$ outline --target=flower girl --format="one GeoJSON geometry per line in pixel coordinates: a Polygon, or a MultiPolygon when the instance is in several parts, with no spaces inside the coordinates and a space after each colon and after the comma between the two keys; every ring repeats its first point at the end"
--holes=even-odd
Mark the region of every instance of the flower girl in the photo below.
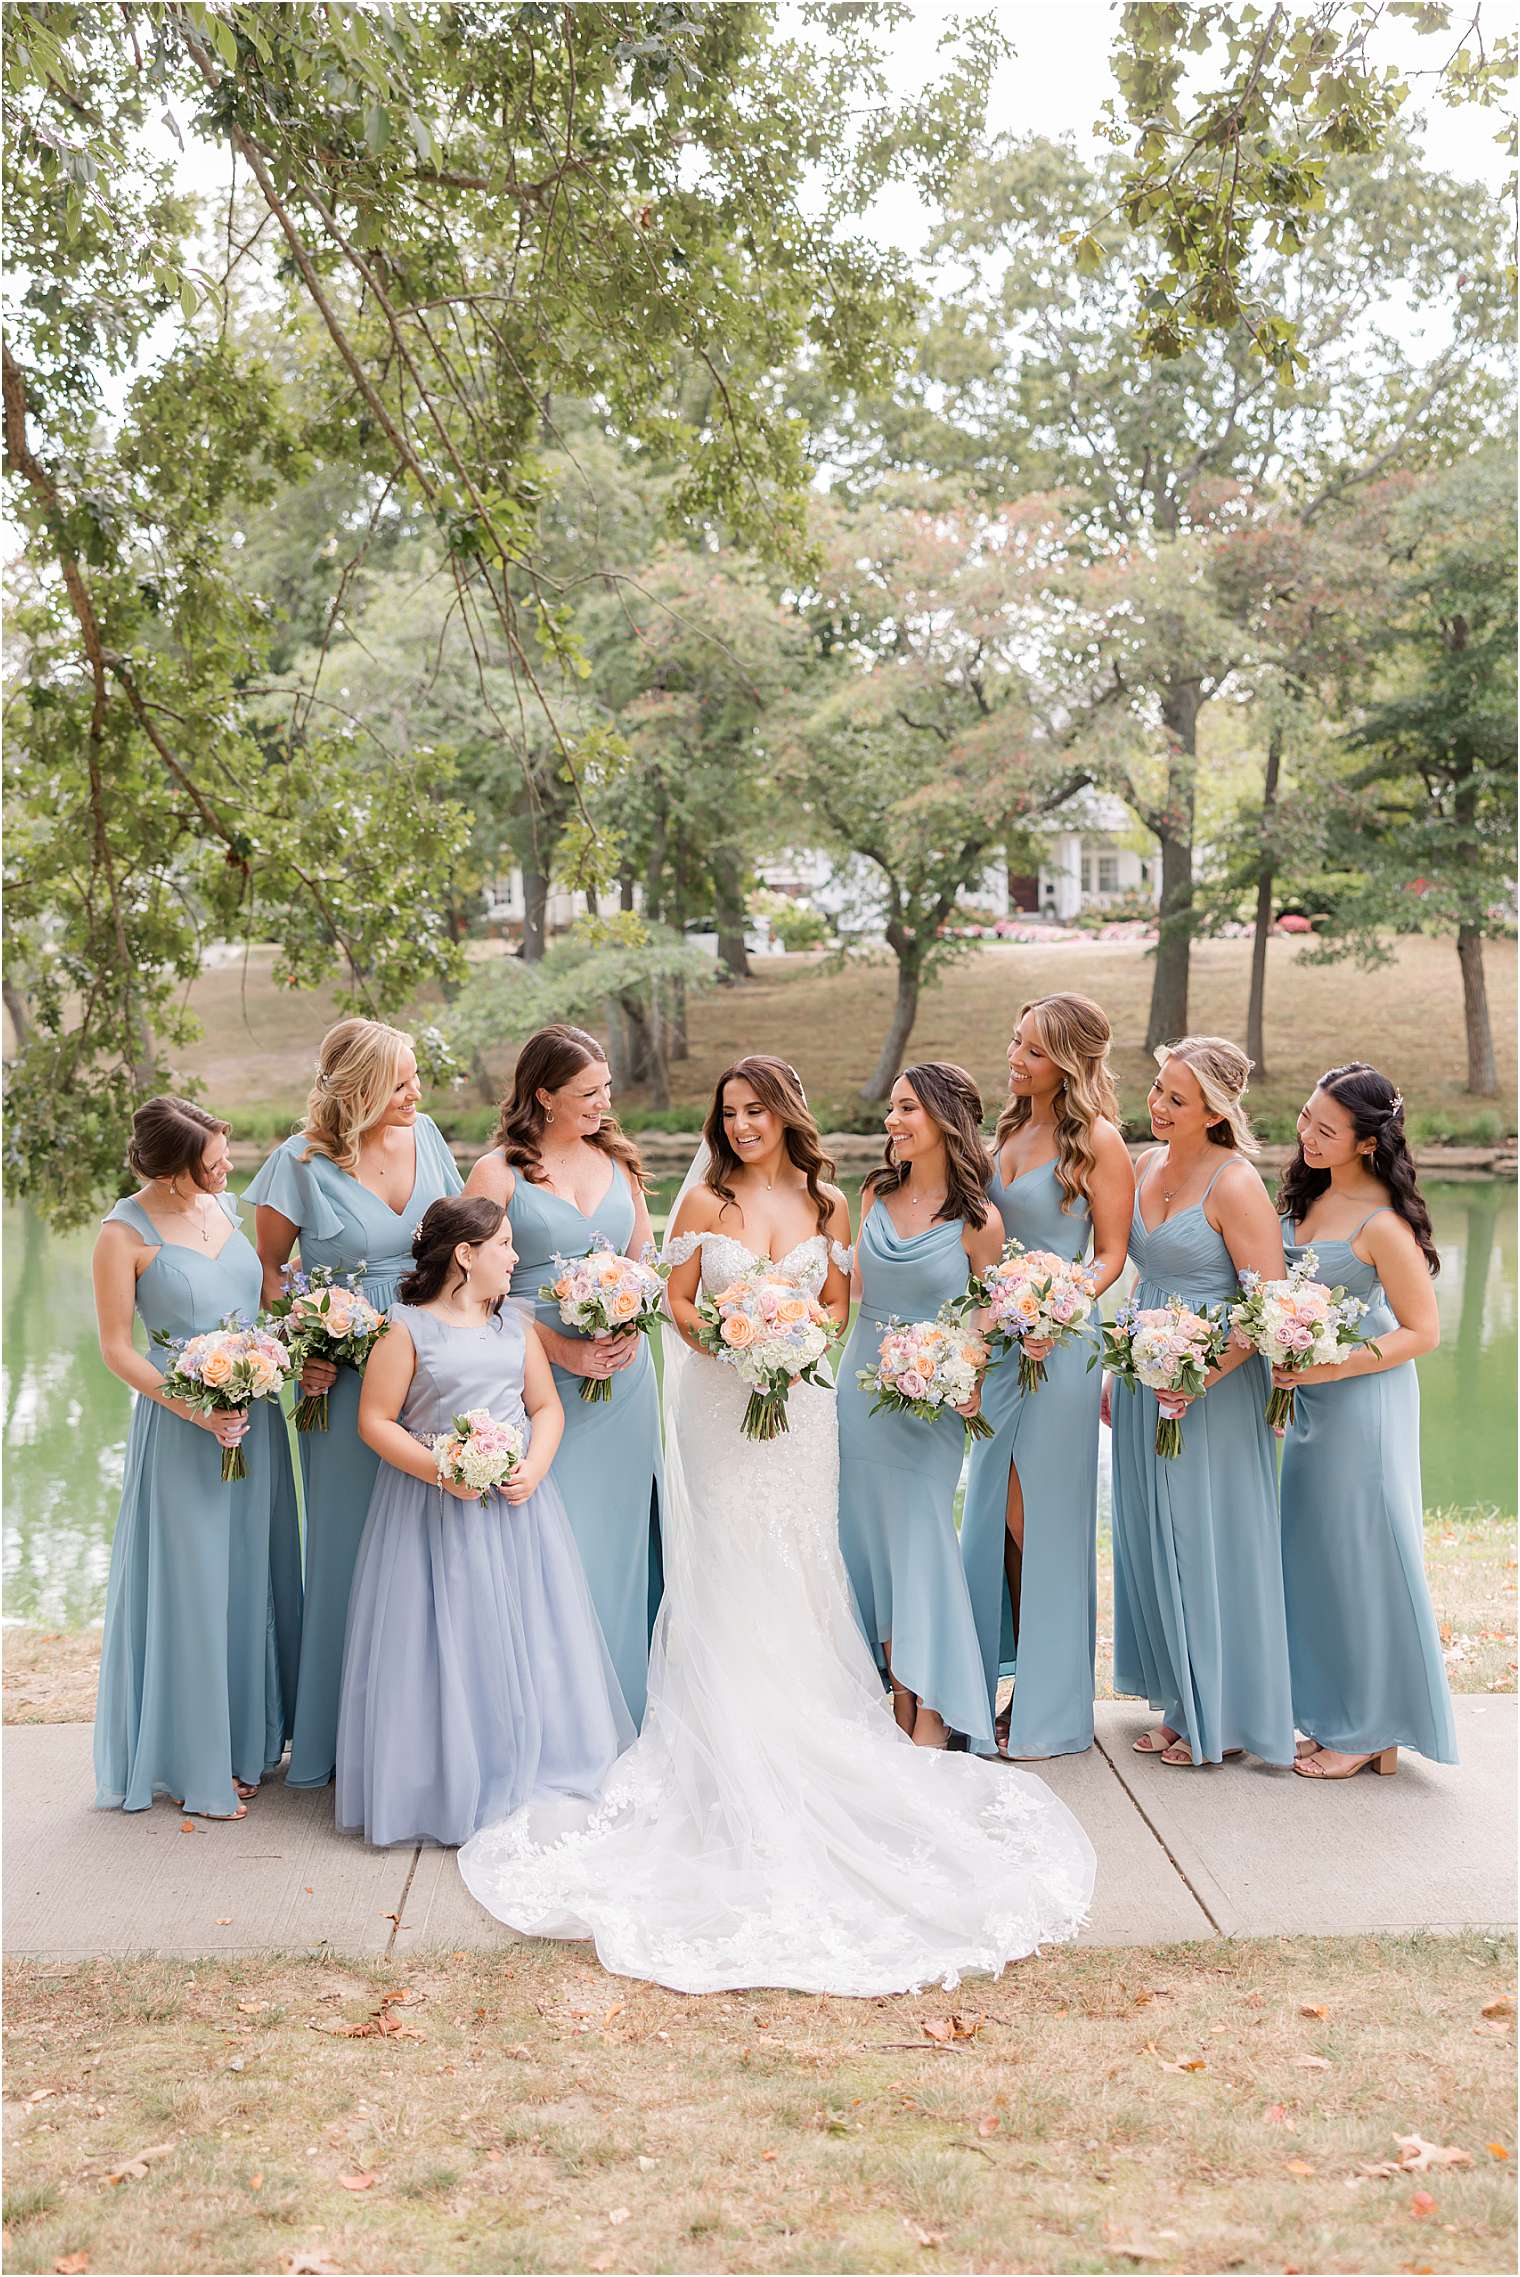
{"type": "Polygon", "coordinates": [[[547,1474],[563,1429],[563,1412],[538,1335],[504,1302],[516,1258],[506,1210],[485,1197],[445,1198],[430,1205],[413,1240],[414,1269],[401,1280],[389,1327],[366,1366],[358,1418],[361,1437],[382,1458],[355,1570],[344,1655],[337,1760],[337,1821],[379,1845],[424,1839],[453,1845],[533,1799],[594,1794],[633,1733],[559,1495],[547,1474]]]}

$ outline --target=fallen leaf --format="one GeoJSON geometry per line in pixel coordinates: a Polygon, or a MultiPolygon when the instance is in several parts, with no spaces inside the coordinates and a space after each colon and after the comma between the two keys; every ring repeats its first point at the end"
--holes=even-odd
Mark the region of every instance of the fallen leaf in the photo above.
{"type": "Polygon", "coordinates": [[[1263,2123],[1278,2125],[1284,2124],[1288,2121],[1286,2107],[1277,2102],[1265,2108],[1263,2115],[1263,2123]]]}
{"type": "Polygon", "coordinates": [[[248,2183],[249,2190],[256,2193],[262,2189],[264,2178],[263,2172],[258,2172],[250,2176],[248,2183]]]}
{"type": "Polygon", "coordinates": [[[341,2175],[337,2178],[340,2186],[348,2191],[356,2193],[365,2191],[372,2187],[378,2178],[377,2172],[367,2172],[341,2175]]]}
{"type": "Polygon", "coordinates": [[[215,1917],[214,1925],[221,1926],[232,1925],[233,1917],[215,1917]]]}
{"type": "Polygon", "coordinates": [[[1308,2070],[1327,2071],[1332,2068],[1329,2060],[1317,2055],[1305,2054],[1294,2058],[1296,2067],[1308,2070]]]}
{"type": "Polygon", "coordinates": [[[183,1834],[194,1834],[204,1830],[191,1819],[187,1817],[180,1822],[178,1831],[183,1834]]]}
{"type": "Polygon", "coordinates": [[[1165,2061],[1161,2062],[1161,2070],[1172,2073],[1194,2073],[1206,2070],[1206,2059],[1201,2056],[1182,2058],[1174,2062],[1165,2061]]]}
{"type": "Polygon", "coordinates": [[[118,2185],[128,2179],[140,2179],[146,2175],[149,2165],[170,2155],[177,2146],[174,2139],[160,2144],[148,2147],[126,2159],[118,2168],[107,2173],[105,2178],[110,2185],[118,2185]]]}
{"type": "Polygon", "coordinates": [[[628,2221],[631,2217],[630,2210],[626,2206],[612,2209],[608,2216],[609,2223],[613,2226],[620,2226],[628,2221]]]}
{"type": "Polygon", "coordinates": [[[281,2261],[282,2277],[342,2277],[342,2267],[317,2248],[287,2254],[281,2261]]]}
{"type": "Polygon", "coordinates": [[[1510,2154],[1506,2146],[1496,2141],[1492,2141],[1485,2145],[1491,2156],[1498,2160],[1508,2160],[1510,2154]]]}
{"type": "Polygon", "coordinates": [[[25,2099],[27,2106],[35,2106],[57,2094],[59,2090],[53,2087],[45,2087],[32,2091],[25,2099]]]}
{"type": "Polygon", "coordinates": [[[1512,2018],[1515,2013],[1515,2005],[1512,1999],[1507,1996],[1501,1996],[1484,2004],[1481,2012],[1484,2018],[1491,2020],[1512,2018]]]}
{"type": "Polygon", "coordinates": [[[656,2166],[657,2162],[654,2158],[640,2153],[637,2158],[637,2165],[641,2171],[650,2171],[656,2166]]]}
{"type": "Polygon", "coordinates": [[[773,2149],[764,2150],[761,2155],[764,2162],[775,2162],[778,2157],[778,2153],[773,2149]]]}
{"type": "Polygon", "coordinates": [[[1436,2202],[1433,2196],[1428,2192],[1421,2190],[1414,2193],[1410,2202],[1410,2213],[1417,2217],[1426,2217],[1435,2210],[1436,2202]]]}
{"type": "Polygon", "coordinates": [[[392,1989],[382,1993],[379,2006],[382,2010],[396,2004],[407,2002],[410,1997],[408,1988],[403,1987],[392,1989]]]}
{"type": "Polygon", "coordinates": [[[1399,2167],[1404,2171],[1423,2172],[1440,2166],[1466,2167],[1472,2164],[1471,2156],[1460,2146],[1441,2147],[1427,2142],[1416,2134],[1393,2138],[1400,2149],[1399,2167]]]}
{"type": "Polygon", "coordinates": [[[977,2129],[978,2135],[984,2138],[989,2138],[998,2134],[1001,2126],[1001,2120],[998,2115],[994,2114],[983,2118],[978,2123],[977,2129]]]}
{"type": "Polygon", "coordinates": [[[626,2011],[627,2003],[621,2000],[614,2003],[607,2011],[602,2020],[602,2025],[604,2030],[618,2017],[626,2011]]]}
{"type": "Polygon", "coordinates": [[[1299,2011],[1300,2015],[1307,2018],[1322,2019],[1326,2017],[1328,2013],[1327,2007],[1323,2005],[1314,2005],[1304,2004],[1299,2011]]]}
{"type": "Polygon", "coordinates": [[[949,2021],[925,2020],[921,2026],[924,2036],[937,2044],[948,2045],[954,2037],[949,2021]]]}
{"type": "Polygon", "coordinates": [[[943,2243],[943,2233],[924,2229],[911,2221],[907,2217],[903,2217],[904,2226],[921,2248],[930,2249],[943,2243]]]}
{"type": "Polygon", "coordinates": [[[1310,2163],[1301,2159],[1294,2159],[1285,2163],[1285,2171],[1302,2176],[1312,2176],[1316,2170],[1310,2163]]]}
{"type": "Polygon", "coordinates": [[[236,2005],[240,2013],[247,2014],[254,2014],[264,2012],[270,2004],[264,2001],[255,2000],[253,2001],[238,2001],[236,2005]]]}
{"type": "Polygon", "coordinates": [[[91,2268],[88,2253],[80,2251],[58,2258],[53,2265],[57,2277],[80,2277],[91,2268]]]}
{"type": "Polygon", "coordinates": [[[304,1893],[309,1895],[314,1894],[312,1885],[304,1885],[304,1893]]]}

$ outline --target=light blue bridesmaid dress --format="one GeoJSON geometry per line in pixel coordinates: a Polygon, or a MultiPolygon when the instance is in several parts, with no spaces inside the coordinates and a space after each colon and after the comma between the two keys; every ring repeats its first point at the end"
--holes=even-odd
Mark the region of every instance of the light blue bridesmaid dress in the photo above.
{"type": "MultiPolygon", "coordinates": [[[[658,1389],[649,1340],[640,1335],[636,1359],[611,1377],[611,1400],[591,1402],[579,1397],[584,1379],[557,1367],[553,1374],[565,1410],[565,1429],[552,1474],[565,1505],[627,1707],[636,1724],[642,1721],[646,1699],[649,1640],[662,1588],[659,1541],[659,1512],[662,1476],[658,1389]]],[[[599,1234],[619,1253],[625,1251],[636,1221],[633,1192],[621,1167],[612,1163],[611,1183],[590,1214],[544,1186],[532,1184],[516,1166],[509,1216],[519,1261],[512,1278],[512,1294],[533,1302],[536,1317],[565,1337],[576,1334],[560,1320],[557,1302],[538,1298],[538,1288],[554,1278],[556,1255],[568,1260],[587,1254],[599,1234]]]]}
{"type": "MultiPolygon", "coordinates": [[[[329,1396],[329,1430],[298,1434],[305,1507],[305,1608],[288,1785],[320,1788],[333,1775],[343,1643],[352,1576],[379,1460],[357,1435],[360,1372],[343,1366],[329,1396]]],[[[299,1261],[303,1267],[325,1266],[345,1275],[362,1270],[362,1291],[373,1305],[388,1311],[400,1276],[411,1267],[413,1234],[431,1202],[459,1191],[463,1183],[446,1142],[428,1116],[418,1115],[415,1125],[416,1173],[412,1194],[399,1212],[321,1153],[302,1161],[309,1143],[303,1133],[293,1134],[268,1158],[244,1193],[245,1202],[270,1206],[297,1225],[299,1261]]]]}
{"type": "MultiPolygon", "coordinates": [[[[553,1795],[593,1796],[633,1733],[553,1475],[524,1504],[468,1504],[381,1461],[355,1570],[343,1670],[336,1781],[336,1823],[378,1845],[423,1840],[458,1846],[485,1824],[553,1795]]],[[[463,1327],[400,1303],[391,1310],[412,1337],[418,1363],[398,1420],[421,1440],[449,1431],[454,1414],[480,1407],[528,1432],[523,1396],[525,1324],[510,1307],[482,1328],[463,1327]]]]}
{"type": "MultiPolygon", "coordinates": [[[[1095,1328],[1062,1344],[1046,1359],[1046,1381],[1027,1396],[1020,1390],[1018,1353],[1001,1354],[984,1378],[982,1412],[996,1436],[974,1445],[962,1520],[961,1549],[977,1626],[989,1705],[994,1702],[999,1675],[1015,1675],[1009,1755],[1043,1757],[1084,1751],[1092,1745],[1096,1625],[1096,1530],[1100,1373],[1087,1367],[1098,1336],[1095,1328]],[[1024,1503],[1019,1640],[1015,1643],[1004,1559],[1009,1472],[1016,1464],[1024,1503]]],[[[1053,1160],[1005,1183],[995,1169],[989,1194],[1009,1236],[1026,1247],[1080,1260],[1091,1247],[1091,1215],[1084,1200],[1062,1213],[1063,1190],[1053,1160]]]]}
{"type": "Polygon", "coordinates": [[[943,1412],[931,1424],[901,1413],[871,1414],[872,1394],[857,1384],[857,1372],[875,1365],[883,1332],[892,1318],[907,1323],[934,1317],[947,1300],[964,1295],[969,1275],[962,1220],[938,1223],[911,1237],[898,1232],[880,1199],[863,1219],[856,1251],[862,1294],[854,1326],[838,1368],[839,1520],[840,1541],[862,1631],[879,1658],[887,1641],[895,1679],[982,1752],[993,1748],[992,1725],[973,1615],[955,1532],[954,1500],[966,1443],[960,1417],[943,1412]]]}
{"type": "MultiPolygon", "coordinates": [[[[1282,1556],[1295,1722],[1325,1747],[1357,1756],[1400,1745],[1443,1763],[1458,1762],[1454,1721],[1437,1624],[1424,1572],[1418,1376],[1413,1361],[1380,1372],[1296,1390],[1294,1420],[1285,1434],[1281,1478],[1282,1556]]],[[[1373,1341],[1398,1326],[1373,1266],[1359,1258],[1351,1246],[1376,1209],[1345,1239],[1298,1240],[1292,1220],[1284,1219],[1285,1250],[1291,1264],[1312,1247],[1319,1261],[1318,1278],[1369,1304],[1359,1329],[1373,1341]]]]}
{"type": "MultiPolygon", "coordinates": [[[[94,1736],[97,1806],[140,1810],[167,1794],[194,1812],[230,1816],[239,1806],[233,1778],[254,1785],[281,1760],[286,1731],[271,1563],[271,1539],[296,1527],[296,1496],[284,1416],[276,1399],[252,1402],[243,1448],[247,1476],[224,1484],[216,1437],[149,1399],[134,1397],[120,1512],[113,1541],[94,1736]]],[[[216,1255],[163,1239],[135,1198],[119,1201],[106,1220],[126,1223],[156,1253],[137,1279],[135,1305],[147,1328],[183,1337],[214,1329],[231,1313],[251,1318],[260,1310],[261,1272],[256,1251],[239,1226],[236,1202],[225,1193],[219,1198],[234,1230],[216,1255]]]]}
{"type": "MultiPolygon", "coordinates": [[[[1219,1761],[1227,1750],[1243,1749],[1273,1764],[1292,1763],[1294,1748],[1274,1445],[1264,1417],[1271,1386],[1267,1364],[1255,1354],[1186,1409],[1181,1454],[1169,1462],[1155,1455],[1156,1394],[1116,1383],[1112,1392],[1115,1691],[1146,1697],[1168,1727],[1182,1734],[1196,1761],[1219,1761]]],[[[1132,1300],[1142,1309],[1163,1306],[1173,1295],[1196,1307],[1235,1299],[1239,1282],[1226,1243],[1197,1203],[1149,1230],[1141,1215],[1142,1174],[1132,1216],[1130,1254],[1139,1276],[1132,1300]]],[[[1202,1199],[1234,1155],[1226,1154],[1202,1199]]]]}

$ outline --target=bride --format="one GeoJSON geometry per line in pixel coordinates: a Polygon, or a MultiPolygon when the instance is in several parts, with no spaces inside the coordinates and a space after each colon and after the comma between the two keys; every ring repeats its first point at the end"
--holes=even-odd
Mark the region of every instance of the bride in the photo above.
{"type": "Polygon", "coordinates": [[[1077,1931],[1092,1895],[1094,1852],[1076,1820],[1037,1778],[997,1762],[919,1749],[895,1723],[856,1621],[836,1530],[838,1461],[833,1391],[798,1382],[789,1394],[789,1432],[759,1444],[739,1432],[748,1391],[736,1372],[692,1348],[694,1302],[764,1259],[845,1319],[848,1216],[795,1071],[778,1058],[749,1056],[720,1077],[700,1150],[671,1218],[669,1305],[679,1336],[665,1332],[666,1595],[653,1638],[647,1720],[597,1798],[539,1800],[474,1836],[458,1854],[464,1882],[483,1907],[525,1935],[593,1940],[605,1968],[688,1992],[764,1986],[874,1996],[990,1971],[1077,1931]]]}

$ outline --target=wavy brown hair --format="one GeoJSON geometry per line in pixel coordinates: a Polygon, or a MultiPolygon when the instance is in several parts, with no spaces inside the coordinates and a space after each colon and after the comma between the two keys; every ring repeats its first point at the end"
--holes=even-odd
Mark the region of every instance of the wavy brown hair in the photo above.
{"type": "MultiPolygon", "coordinates": [[[[988,1194],[991,1166],[981,1128],[983,1104],[979,1090],[966,1070],[954,1063],[928,1062],[903,1068],[897,1080],[908,1084],[943,1136],[946,1153],[946,1197],[933,1222],[965,1220],[979,1230],[990,1214],[988,1194]]],[[[912,1164],[897,1162],[891,1137],[887,1138],[883,1164],[872,1170],[863,1183],[863,1194],[872,1198],[905,1188],[911,1180],[912,1164]]]]}
{"type": "Polygon", "coordinates": [[[174,1179],[184,1172],[201,1191],[210,1191],[202,1175],[202,1159],[212,1136],[229,1134],[232,1126],[181,1096],[165,1094],[147,1100],[135,1110],[126,1158],[128,1169],[141,1180],[174,1179]]]}
{"type": "Polygon", "coordinates": [[[823,1151],[820,1134],[795,1068],[781,1058],[762,1054],[743,1057],[724,1070],[717,1081],[703,1132],[709,1155],[703,1182],[721,1198],[724,1208],[738,1204],[730,1181],[742,1164],[728,1143],[723,1117],[723,1093],[729,1081],[746,1081],[765,1107],[783,1122],[785,1151],[792,1165],[803,1172],[819,1231],[826,1227],[833,1205],[823,1191],[824,1180],[831,1179],[836,1165],[823,1151]]]}
{"type": "Polygon", "coordinates": [[[308,1142],[302,1161],[317,1153],[327,1156],[341,1169],[353,1173],[359,1161],[360,1143],[367,1132],[377,1126],[396,1087],[402,1055],[413,1046],[411,1034],[373,1019],[354,1017],[339,1021],[321,1040],[316,1077],[308,1101],[302,1130],[308,1142]]]}
{"type": "MultiPolygon", "coordinates": [[[[1019,1020],[1034,1016],[1043,1048],[1063,1078],[1056,1094],[1057,1181],[1062,1190],[1061,1210],[1068,1213],[1077,1202],[1088,1202],[1097,1161],[1092,1128],[1101,1117],[1117,1125],[1120,1111],[1109,1062],[1112,1033],[1108,1017],[1094,1001],[1078,993],[1060,992],[1023,1004],[1019,1020]]],[[[995,1154],[1000,1157],[1005,1141],[1031,1118],[1032,1102],[1010,1097],[999,1116],[993,1140],[995,1154]]]]}
{"type": "MultiPolygon", "coordinates": [[[[1390,1207],[1410,1226],[1432,1278],[1440,1272],[1440,1262],[1427,1205],[1419,1190],[1415,1166],[1405,1135],[1403,1098],[1391,1081],[1368,1063],[1352,1062],[1331,1069],[1320,1076],[1315,1087],[1336,1101],[1349,1115],[1357,1143],[1374,1142],[1369,1164],[1372,1174],[1388,1191],[1390,1207]]],[[[1279,1214],[1290,1217],[1295,1227],[1331,1182],[1329,1171],[1312,1169],[1306,1162],[1300,1143],[1280,1182],[1276,1204],[1279,1214]]]]}
{"type": "MultiPolygon", "coordinates": [[[[590,1064],[607,1064],[607,1054],[598,1039],[586,1030],[563,1023],[553,1023],[537,1031],[523,1044],[514,1066],[511,1089],[501,1102],[494,1142],[514,1171],[520,1171],[530,1184],[547,1183],[540,1155],[547,1114],[537,1098],[538,1090],[558,1091],[590,1064]]],[[[622,1168],[638,1192],[648,1184],[637,1149],[610,1112],[586,1142],[607,1155],[622,1168]]]]}
{"type": "MultiPolygon", "coordinates": [[[[413,1267],[397,1282],[397,1295],[403,1303],[422,1306],[436,1299],[449,1283],[451,1273],[457,1272],[453,1253],[459,1245],[477,1247],[494,1237],[509,1213],[503,1205],[487,1197],[458,1195],[439,1198],[428,1207],[417,1227],[412,1242],[413,1267]]],[[[500,1313],[501,1298],[492,1303],[492,1313],[500,1313]]]]}

